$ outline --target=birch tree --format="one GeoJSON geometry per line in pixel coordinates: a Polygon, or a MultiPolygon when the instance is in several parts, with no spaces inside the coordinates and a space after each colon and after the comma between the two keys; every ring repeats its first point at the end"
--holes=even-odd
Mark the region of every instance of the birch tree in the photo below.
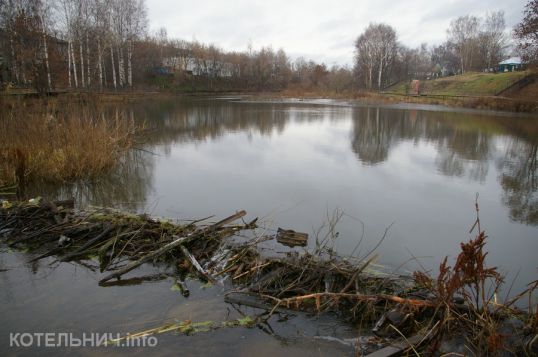
{"type": "Polygon", "coordinates": [[[459,56],[461,73],[464,73],[472,68],[472,62],[474,53],[477,46],[477,41],[480,21],[476,16],[466,15],[451,21],[448,31],[448,35],[449,41],[453,43],[459,56]]]}
{"type": "Polygon", "coordinates": [[[147,26],[147,12],[145,6],[145,2],[142,0],[125,0],[124,8],[125,22],[125,33],[127,57],[127,83],[129,87],[133,87],[132,74],[132,67],[133,47],[134,43],[140,36],[146,32],[147,26]]]}
{"type": "Polygon", "coordinates": [[[494,66],[503,59],[507,44],[507,37],[505,33],[505,25],[504,12],[501,11],[488,13],[485,17],[479,37],[479,43],[483,66],[488,69],[494,66]]]}
{"type": "Polygon", "coordinates": [[[0,4],[0,24],[6,34],[9,49],[3,51],[11,70],[11,81],[17,84],[27,84],[32,83],[36,90],[41,93],[48,91],[52,88],[52,81],[49,62],[48,33],[48,22],[50,11],[48,2],[44,0],[8,0],[0,4]]]}
{"type": "Polygon", "coordinates": [[[37,2],[36,14],[39,20],[41,26],[41,30],[43,59],[45,66],[47,81],[47,87],[48,91],[52,90],[51,72],[50,71],[49,56],[47,42],[47,27],[46,22],[50,12],[50,8],[48,5],[47,1],[37,2]]]}
{"type": "Polygon", "coordinates": [[[94,30],[94,48],[96,51],[96,64],[97,70],[98,86],[100,89],[105,86],[104,55],[106,49],[105,47],[107,35],[109,31],[109,24],[108,20],[109,18],[107,2],[103,0],[95,0],[93,5],[90,10],[91,12],[91,20],[94,30]]]}
{"type": "Polygon", "coordinates": [[[16,54],[15,48],[16,36],[17,36],[15,28],[16,4],[11,0],[7,0],[0,8],[0,26],[4,29],[6,33],[8,50],[9,56],[8,65],[10,69],[10,76],[12,81],[19,83],[20,81],[20,71],[19,60],[16,54]]]}
{"type": "Polygon", "coordinates": [[[63,13],[62,17],[64,21],[64,33],[68,43],[67,55],[68,65],[68,80],[69,86],[70,88],[74,82],[74,88],[78,88],[78,78],[77,73],[76,58],[74,54],[75,26],[74,22],[75,16],[75,11],[74,2],[71,0],[59,0],[59,6],[63,13]]]}
{"type": "Polygon", "coordinates": [[[395,30],[391,26],[384,24],[370,24],[367,28],[358,38],[355,43],[356,57],[356,69],[363,78],[367,89],[373,89],[374,75],[377,77],[375,80],[378,89],[382,89],[390,72],[391,67],[394,61],[397,51],[397,38],[395,30]]]}
{"type": "MultiPolygon", "coordinates": [[[[116,53],[118,78],[120,87],[123,87],[125,83],[125,73],[123,53],[123,47],[126,35],[125,20],[127,0],[117,0],[110,3],[111,5],[111,12],[112,40],[114,49],[116,53]]],[[[113,50],[111,53],[111,57],[113,57],[113,50]]]]}

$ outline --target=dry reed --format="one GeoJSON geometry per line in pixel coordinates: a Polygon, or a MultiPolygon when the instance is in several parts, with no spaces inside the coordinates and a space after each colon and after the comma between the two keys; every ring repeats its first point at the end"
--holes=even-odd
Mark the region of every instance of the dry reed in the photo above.
{"type": "Polygon", "coordinates": [[[118,160],[122,152],[131,147],[136,128],[133,118],[125,112],[105,110],[97,99],[84,99],[67,98],[43,100],[39,99],[23,100],[11,99],[0,102],[0,140],[2,144],[0,150],[0,187],[6,185],[15,183],[22,187],[26,182],[38,179],[46,181],[63,181],[75,178],[95,176],[113,166],[118,160]]]}

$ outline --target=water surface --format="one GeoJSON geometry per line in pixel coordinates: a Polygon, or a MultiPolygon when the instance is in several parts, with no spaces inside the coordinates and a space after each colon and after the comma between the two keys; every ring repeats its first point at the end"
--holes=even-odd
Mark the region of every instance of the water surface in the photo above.
{"type": "MultiPolygon", "coordinates": [[[[537,279],[538,225],[537,161],[538,129],[537,118],[489,112],[452,111],[441,108],[417,107],[364,106],[333,101],[267,103],[240,101],[233,98],[185,99],[146,99],[114,110],[128,111],[138,122],[145,122],[148,132],[145,142],[127,155],[117,170],[93,182],[80,182],[60,187],[34,187],[34,193],[52,198],[73,196],[85,204],[112,206],[171,218],[192,219],[214,215],[221,218],[241,209],[247,210],[249,218],[259,217],[269,229],[290,228],[311,234],[310,247],[314,245],[315,232],[337,209],[345,212],[337,227],[339,234],[334,246],[341,255],[364,255],[385,237],[377,249],[380,264],[387,269],[404,273],[417,269],[435,270],[443,256],[456,257],[460,242],[471,237],[469,231],[476,217],[474,197],[479,196],[481,226],[488,234],[488,261],[505,273],[515,292],[524,289],[526,283],[537,279]]],[[[25,266],[23,257],[4,251],[1,263],[13,270],[0,273],[4,322],[2,334],[12,328],[43,329],[53,314],[58,319],[53,326],[58,329],[111,328],[124,331],[129,320],[137,327],[148,327],[147,321],[162,321],[167,318],[224,319],[225,306],[216,292],[205,294],[211,317],[199,308],[189,308],[184,299],[170,293],[168,281],[127,288],[97,288],[98,274],[70,266],[33,268],[25,266]]],[[[204,337],[193,338],[193,347],[234,354],[263,350],[286,354],[328,351],[337,347],[309,342],[282,343],[262,332],[242,331],[213,332],[214,342],[200,344],[204,337]],[[225,341],[241,341],[246,333],[251,339],[250,343],[228,346],[225,341]]],[[[177,344],[168,336],[160,352],[177,344]]],[[[319,326],[311,321],[299,326],[319,326]]]]}

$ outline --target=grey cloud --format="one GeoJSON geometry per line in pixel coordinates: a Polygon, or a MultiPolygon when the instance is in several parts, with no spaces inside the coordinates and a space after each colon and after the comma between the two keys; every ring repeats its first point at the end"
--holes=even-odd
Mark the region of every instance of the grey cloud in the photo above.
{"type": "Polygon", "coordinates": [[[244,50],[251,39],[257,50],[262,46],[272,45],[276,49],[283,47],[288,54],[301,53],[304,57],[329,63],[351,64],[353,60],[353,41],[372,22],[386,22],[397,30],[401,43],[411,46],[417,46],[424,41],[434,45],[446,39],[446,29],[451,19],[470,13],[481,17],[488,11],[505,10],[507,26],[511,27],[521,20],[525,0],[506,0],[502,2],[494,2],[490,0],[440,0],[436,1],[424,0],[395,1],[391,0],[340,0],[336,1],[316,0],[301,1],[285,0],[260,1],[237,0],[225,2],[217,0],[208,0],[197,2],[182,0],[147,0],[151,26],[154,30],[163,26],[167,28],[169,36],[189,40],[194,36],[201,41],[215,44],[222,48],[230,50],[244,50]]]}

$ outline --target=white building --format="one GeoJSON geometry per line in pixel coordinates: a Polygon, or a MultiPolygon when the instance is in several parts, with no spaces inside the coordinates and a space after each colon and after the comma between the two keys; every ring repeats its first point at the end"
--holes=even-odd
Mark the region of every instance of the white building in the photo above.
{"type": "Polygon", "coordinates": [[[191,57],[168,57],[163,59],[163,66],[169,68],[173,71],[181,71],[196,76],[209,76],[221,78],[228,78],[232,77],[234,68],[232,63],[213,60],[202,59],[191,57]]]}

